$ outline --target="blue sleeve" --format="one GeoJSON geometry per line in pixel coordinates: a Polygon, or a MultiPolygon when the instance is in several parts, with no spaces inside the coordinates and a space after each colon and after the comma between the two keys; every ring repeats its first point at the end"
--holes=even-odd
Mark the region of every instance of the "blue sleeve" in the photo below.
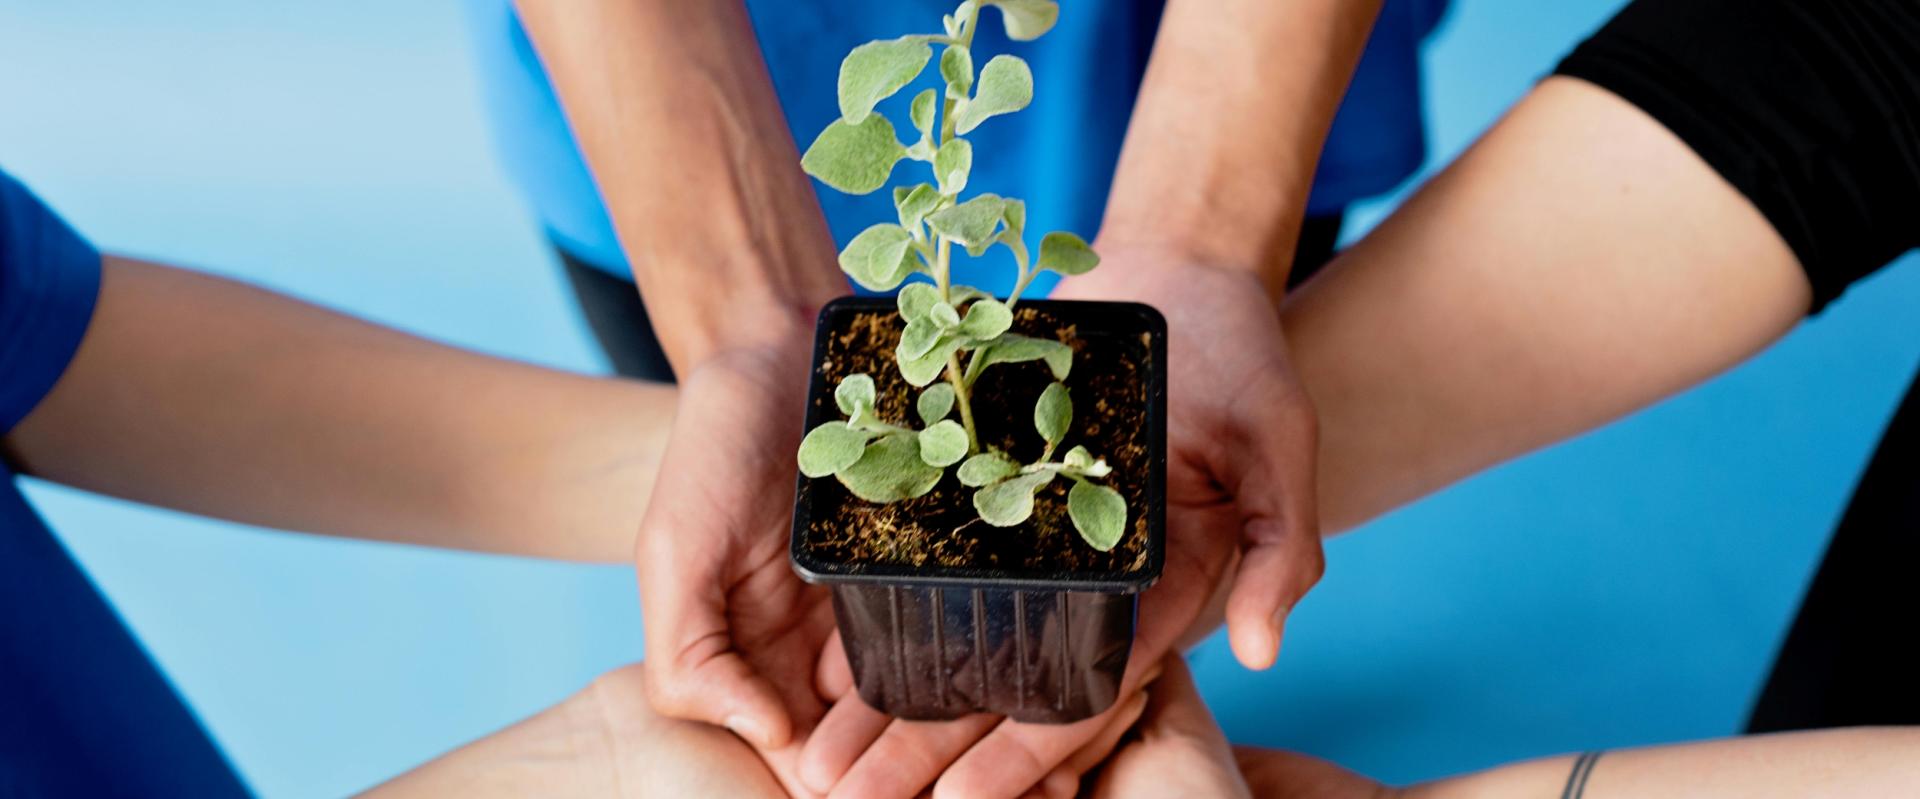
{"type": "Polygon", "coordinates": [[[100,286],[101,261],[98,252],[25,187],[0,170],[0,436],[8,432],[29,413],[52,388],[70,362],[91,319],[100,286]]]}

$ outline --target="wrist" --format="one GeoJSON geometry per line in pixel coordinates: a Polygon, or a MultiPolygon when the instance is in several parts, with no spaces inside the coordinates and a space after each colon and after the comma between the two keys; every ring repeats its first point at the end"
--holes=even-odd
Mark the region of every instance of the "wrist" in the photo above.
{"type": "Polygon", "coordinates": [[[812,292],[790,296],[776,296],[768,291],[710,291],[702,302],[688,302],[650,312],[657,335],[677,374],[684,375],[703,363],[732,351],[803,347],[811,343],[814,324],[822,304],[838,295],[812,292]]]}

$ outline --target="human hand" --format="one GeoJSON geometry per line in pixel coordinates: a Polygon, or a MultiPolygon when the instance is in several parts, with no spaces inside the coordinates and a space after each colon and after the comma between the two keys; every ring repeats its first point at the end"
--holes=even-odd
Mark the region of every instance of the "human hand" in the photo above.
{"type": "Polygon", "coordinates": [[[636,562],[645,617],[647,689],[653,708],[665,715],[727,726],[757,748],[791,791],[805,793],[795,777],[800,738],[824,710],[813,684],[815,665],[834,624],[828,591],[803,583],[790,567],[788,541],[794,468],[792,456],[800,438],[809,354],[802,338],[793,344],[731,350],[713,356],[686,375],[669,444],[636,545],[636,562]]]}
{"type": "Polygon", "coordinates": [[[637,663],[602,675],[585,689],[541,713],[442,756],[364,794],[363,799],[458,796],[475,799],[537,795],[554,799],[634,799],[665,796],[781,797],[785,795],[754,750],[725,729],[659,715],[649,708],[643,667],[637,663]]]}
{"type": "Polygon", "coordinates": [[[1225,608],[1237,656],[1252,669],[1272,665],[1286,613],[1322,574],[1323,562],[1313,505],[1312,471],[1316,444],[1312,407],[1290,368],[1279,323],[1266,291],[1251,274],[1187,263],[1160,251],[1102,247],[1103,268],[1062,284],[1060,298],[1145,300],[1169,317],[1169,404],[1168,537],[1162,578],[1143,598],[1138,634],[1116,708],[1096,718],[1064,726],[1023,724],[985,715],[938,723],[891,720],[849,695],[836,703],[816,729],[802,757],[801,772],[808,785],[840,797],[912,796],[937,779],[935,796],[1013,796],[1029,790],[1064,765],[1114,721],[1145,671],[1176,645],[1190,641],[1209,624],[1215,589],[1239,565],[1225,608]]]}
{"type": "Polygon", "coordinates": [[[1119,750],[1101,767],[1092,794],[1095,799],[1157,799],[1169,796],[1248,797],[1252,795],[1235,761],[1235,753],[1200,696],[1182,656],[1173,653],[1164,660],[1164,673],[1148,687],[1145,710],[1119,750]]]}

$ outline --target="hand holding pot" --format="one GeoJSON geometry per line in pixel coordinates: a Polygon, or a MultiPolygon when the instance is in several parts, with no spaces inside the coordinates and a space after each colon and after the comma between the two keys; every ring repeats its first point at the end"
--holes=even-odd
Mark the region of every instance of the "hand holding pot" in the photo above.
{"type": "Polygon", "coordinates": [[[808,357],[801,339],[798,347],[772,346],[732,350],[715,355],[687,374],[665,457],[636,545],[636,562],[645,617],[647,693],[654,708],[665,715],[727,726],[758,749],[791,790],[799,737],[824,709],[813,687],[814,666],[835,622],[826,589],[807,585],[793,573],[788,556],[793,451],[800,438],[800,416],[808,357]]]}
{"type": "Polygon", "coordinates": [[[1066,282],[1055,296],[1076,299],[1119,299],[1151,302],[1168,317],[1169,378],[1167,540],[1162,580],[1143,599],[1138,635],[1115,708],[1094,718],[1063,726],[1024,724],[984,715],[936,723],[891,720],[847,694],[829,712],[808,743],[801,769],[809,785],[846,797],[912,796],[937,779],[936,796],[1014,796],[1072,769],[1076,753],[1097,740],[1138,690],[1141,675],[1209,619],[1208,608],[1239,557],[1238,576],[1226,601],[1235,652],[1249,667],[1266,668],[1276,657],[1284,614],[1317,580],[1324,566],[1313,511],[1312,470],[1315,442],[1312,409],[1289,366],[1276,313],[1256,275],[1189,263],[1165,252],[1109,246],[1100,248],[1109,265],[1090,276],[1066,282]]]}

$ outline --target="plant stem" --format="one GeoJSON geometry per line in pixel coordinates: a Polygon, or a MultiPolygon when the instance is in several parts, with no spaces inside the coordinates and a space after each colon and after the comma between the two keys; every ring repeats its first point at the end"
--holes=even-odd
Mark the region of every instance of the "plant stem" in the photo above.
{"type": "Polygon", "coordinates": [[[976,454],[980,451],[973,414],[970,405],[970,396],[966,383],[963,379],[957,351],[949,355],[947,370],[948,381],[954,387],[956,404],[958,407],[969,444],[969,454],[976,454]]]}

